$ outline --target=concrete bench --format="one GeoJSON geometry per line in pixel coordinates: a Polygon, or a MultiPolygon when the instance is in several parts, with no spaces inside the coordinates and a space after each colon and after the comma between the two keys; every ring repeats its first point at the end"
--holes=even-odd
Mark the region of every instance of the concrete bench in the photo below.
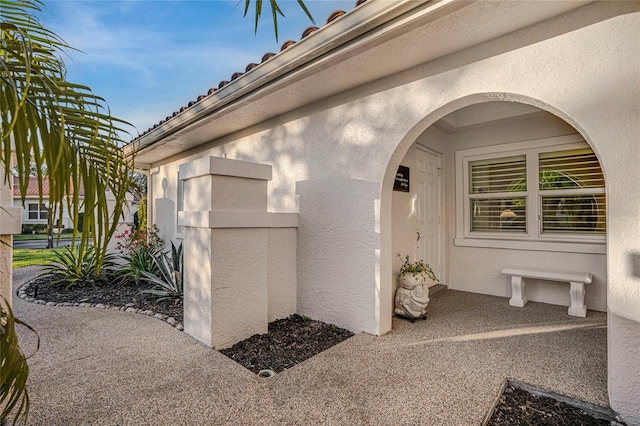
{"type": "Polygon", "coordinates": [[[586,317],[586,307],[584,303],[584,298],[585,292],[584,285],[592,282],[592,276],[590,273],[565,271],[537,268],[528,268],[510,267],[502,270],[502,273],[511,276],[512,294],[509,304],[513,306],[521,307],[525,306],[528,301],[525,295],[525,285],[524,278],[537,279],[570,283],[570,289],[571,303],[567,313],[573,316],[586,317]]]}

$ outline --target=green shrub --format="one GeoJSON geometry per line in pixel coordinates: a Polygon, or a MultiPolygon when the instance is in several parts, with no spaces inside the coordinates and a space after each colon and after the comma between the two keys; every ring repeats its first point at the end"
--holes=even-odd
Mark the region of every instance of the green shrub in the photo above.
{"type": "Polygon", "coordinates": [[[183,256],[182,243],[177,248],[171,241],[171,257],[164,253],[159,253],[153,258],[158,270],[159,275],[147,272],[143,272],[143,279],[154,285],[154,289],[145,290],[141,293],[149,294],[158,299],[158,301],[172,299],[177,301],[183,298],[183,256]]]}
{"type": "Polygon", "coordinates": [[[144,272],[155,274],[159,272],[154,259],[154,254],[150,252],[150,250],[144,247],[139,247],[139,248],[125,252],[120,255],[125,262],[125,263],[118,271],[116,275],[119,282],[124,284],[129,283],[138,283],[143,277],[144,272]]]}
{"type": "Polygon", "coordinates": [[[138,207],[138,223],[136,229],[141,230],[147,230],[147,199],[148,198],[144,197],[139,200],[138,207]]]}
{"type": "Polygon", "coordinates": [[[120,283],[138,283],[142,277],[144,272],[148,272],[154,274],[160,273],[153,258],[161,252],[164,246],[164,242],[159,238],[157,225],[148,230],[127,230],[115,237],[117,241],[116,247],[125,263],[119,270],[117,274],[117,278],[120,283]]]}
{"type": "Polygon", "coordinates": [[[48,232],[47,231],[47,224],[23,224],[22,227],[22,234],[44,233],[48,232]]]}
{"type": "Polygon", "coordinates": [[[61,234],[69,234],[73,233],[74,229],[72,228],[64,228],[61,230],[61,234]]]}
{"type": "Polygon", "coordinates": [[[107,254],[102,265],[100,272],[98,272],[97,265],[97,261],[94,248],[91,246],[82,251],[78,249],[73,250],[69,248],[55,252],[56,260],[52,263],[45,266],[45,271],[43,275],[53,275],[56,279],[49,284],[69,287],[78,286],[98,285],[107,280],[107,274],[116,267],[115,258],[114,254],[107,254]]]}

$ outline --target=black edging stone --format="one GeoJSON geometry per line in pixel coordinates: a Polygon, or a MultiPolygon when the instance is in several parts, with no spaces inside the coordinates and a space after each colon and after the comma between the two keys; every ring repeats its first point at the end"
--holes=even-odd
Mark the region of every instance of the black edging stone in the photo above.
{"type": "Polygon", "coordinates": [[[153,317],[167,323],[179,331],[184,331],[184,327],[182,323],[167,315],[159,313],[149,310],[139,309],[131,307],[121,306],[114,306],[106,304],[98,303],[97,304],[81,302],[50,302],[32,297],[28,296],[26,292],[35,281],[32,280],[19,287],[17,291],[17,296],[27,302],[48,306],[65,307],[85,307],[116,311],[120,311],[140,314],[153,317]]]}
{"type": "Polygon", "coordinates": [[[513,393],[525,393],[526,397],[526,408],[541,412],[549,415],[549,424],[556,424],[551,422],[553,415],[562,417],[563,412],[547,412],[547,410],[554,411],[561,407],[567,410],[579,410],[592,419],[572,422],[565,418],[561,421],[563,425],[606,425],[627,426],[614,410],[576,399],[550,391],[538,388],[531,385],[513,380],[507,379],[503,384],[490,410],[483,421],[482,426],[501,425],[505,424],[514,425],[526,425],[535,424],[523,414],[522,423],[514,419],[525,410],[512,410],[514,418],[510,418],[507,424],[497,415],[500,411],[503,415],[505,410],[522,407],[511,407],[504,396],[509,389],[513,393]],[[542,406],[546,402],[554,402],[553,406],[542,406]]]}

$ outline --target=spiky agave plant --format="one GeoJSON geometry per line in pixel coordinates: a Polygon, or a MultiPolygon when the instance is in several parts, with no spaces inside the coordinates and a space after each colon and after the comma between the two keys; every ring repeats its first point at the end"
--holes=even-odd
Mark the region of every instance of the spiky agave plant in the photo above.
{"type": "Polygon", "coordinates": [[[159,272],[159,275],[147,272],[143,272],[143,280],[147,281],[155,286],[155,289],[144,290],[143,293],[149,294],[155,297],[160,301],[173,299],[177,301],[183,298],[183,254],[182,243],[177,248],[171,241],[171,257],[164,253],[160,253],[154,257],[154,261],[159,272]]]}
{"type": "Polygon", "coordinates": [[[74,249],[67,247],[59,251],[53,252],[57,259],[44,267],[45,272],[41,275],[52,275],[56,278],[49,285],[60,285],[68,287],[80,286],[79,287],[98,285],[106,280],[106,274],[114,269],[116,265],[115,260],[115,255],[111,253],[105,255],[104,260],[100,269],[98,269],[98,260],[92,245],[83,251],[78,248],[74,249]]]}

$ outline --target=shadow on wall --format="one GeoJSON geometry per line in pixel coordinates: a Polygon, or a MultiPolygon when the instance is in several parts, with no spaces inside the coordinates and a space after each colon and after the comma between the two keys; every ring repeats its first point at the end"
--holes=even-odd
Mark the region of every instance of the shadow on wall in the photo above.
{"type": "Polygon", "coordinates": [[[174,235],[176,231],[175,206],[176,204],[172,199],[164,197],[166,198],[159,198],[155,200],[155,207],[156,223],[164,224],[160,237],[168,244],[168,241],[174,240],[174,235]]]}
{"type": "Polygon", "coordinates": [[[636,278],[640,278],[640,252],[631,252],[633,253],[629,253],[629,262],[631,270],[631,271],[630,275],[636,277],[636,278]]]}
{"type": "Polygon", "coordinates": [[[303,314],[356,331],[375,332],[375,314],[371,308],[375,297],[375,277],[376,252],[379,245],[379,234],[376,228],[375,210],[379,193],[379,185],[374,182],[337,177],[298,182],[297,191],[300,197],[300,220],[298,232],[298,311],[303,314]]]}

